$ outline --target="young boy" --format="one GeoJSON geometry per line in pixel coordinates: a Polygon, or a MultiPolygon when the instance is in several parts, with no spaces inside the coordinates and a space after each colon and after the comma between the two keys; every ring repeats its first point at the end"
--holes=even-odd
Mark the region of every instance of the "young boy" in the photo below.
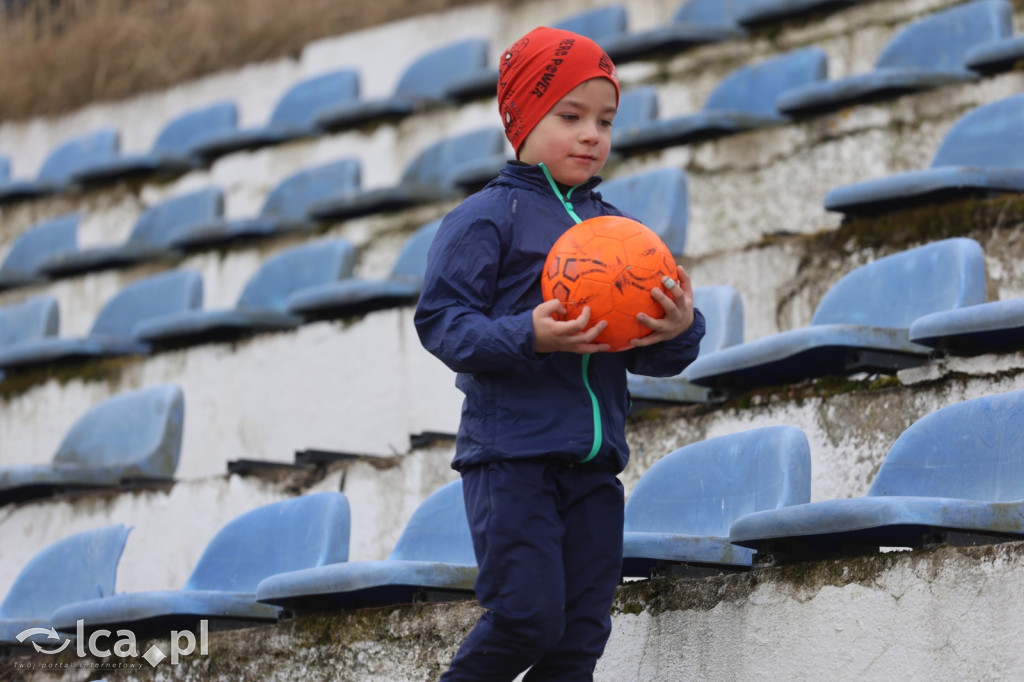
{"type": "Polygon", "coordinates": [[[638,316],[653,332],[632,342],[631,350],[613,353],[594,340],[607,324],[602,321],[588,331],[589,308],[575,321],[558,321],[554,315],[565,312],[559,301],[541,302],[540,276],[547,253],[557,238],[577,221],[600,215],[623,215],[593,190],[609,153],[611,131],[620,88],[613,63],[593,41],[570,32],[541,27],[527,34],[502,55],[497,98],[507,135],[517,155],[493,181],[446,216],[432,247],[415,321],[422,344],[457,373],[457,384],[465,397],[452,467],[460,472],[479,571],[475,594],[487,610],[466,638],[442,680],[510,681],[528,667],[527,680],[589,680],[611,632],[610,608],[622,569],[623,489],[617,477],[629,459],[624,426],[629,403],[625,370],[652,376],[675,376],[695,358],[704,329],[703,317],[694,309],[690,281],[682,267],[651,294],[665,309],[664,319],[638,316]]]}

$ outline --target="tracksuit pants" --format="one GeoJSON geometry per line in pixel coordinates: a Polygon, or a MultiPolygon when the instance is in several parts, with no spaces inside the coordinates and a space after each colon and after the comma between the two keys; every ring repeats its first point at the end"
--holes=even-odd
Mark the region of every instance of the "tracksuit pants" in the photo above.
{"type": "Polygon", "coordinates": [[[513,679],[529,667],[525,680],[569,682],[590,679],[611,632],[610,608],[621,574],[623,522],[623,487],[612,472],[584,466],[568,466],[548,460],[501,461],[469,468],[462,472],[464,495],[479,571],[474,590],[486,611],[464,641],[441,680],[491,682],[513,679]]]}

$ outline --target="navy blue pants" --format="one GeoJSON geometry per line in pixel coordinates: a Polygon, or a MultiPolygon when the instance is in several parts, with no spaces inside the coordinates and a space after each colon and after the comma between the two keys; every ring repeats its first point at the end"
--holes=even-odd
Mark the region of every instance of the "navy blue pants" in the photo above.
{"type": "Polygon", "coordinates": [[[610,607],[621,575],[623,520],[623,487],[612,472],[580,466],[568,467],[545,460],[500,461],[463,470],[462,474],[465,501],[480,572],[475,587],[477,597],[486,610],[464,641],[441,680],[495,682],[512,679],[529,667],[525,680],[589,681],[611,631],[610,607]]]}

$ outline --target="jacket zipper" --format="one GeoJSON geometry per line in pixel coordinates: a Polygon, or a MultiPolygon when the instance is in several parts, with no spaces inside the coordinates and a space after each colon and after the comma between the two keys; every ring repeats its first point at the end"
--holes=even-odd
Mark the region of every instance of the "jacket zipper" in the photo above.
{"type": "MultiPolygon", "coordinates": [[[[603,442],[602,420],[599,401],[590,384],[589,375],[590,353],[582,356],[581,364],[583,384],[590,398],[593,418],[594,437],[590,452],[580,463],[586,463],[591,461],[597,454],[603,442]]],[[[564,197],[562,195],[555,181],[544,163],[539,163],[540,167],[544,173],[555,195],[561,202],[566,211],[577,225],[583,221],[575,212],[569,199],[578,185],[569,189],[564,197]]]]}

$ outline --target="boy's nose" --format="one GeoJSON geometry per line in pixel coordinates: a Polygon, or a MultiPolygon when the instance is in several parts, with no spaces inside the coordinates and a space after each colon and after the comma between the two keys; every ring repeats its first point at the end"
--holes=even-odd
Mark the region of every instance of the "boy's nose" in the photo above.
{"type": "Polygon", "coordinates": [[[581,127],[580,136],[581,141],[590,142],[598,141],[598,129],[596,123],[587,123],[581,127]]]}

